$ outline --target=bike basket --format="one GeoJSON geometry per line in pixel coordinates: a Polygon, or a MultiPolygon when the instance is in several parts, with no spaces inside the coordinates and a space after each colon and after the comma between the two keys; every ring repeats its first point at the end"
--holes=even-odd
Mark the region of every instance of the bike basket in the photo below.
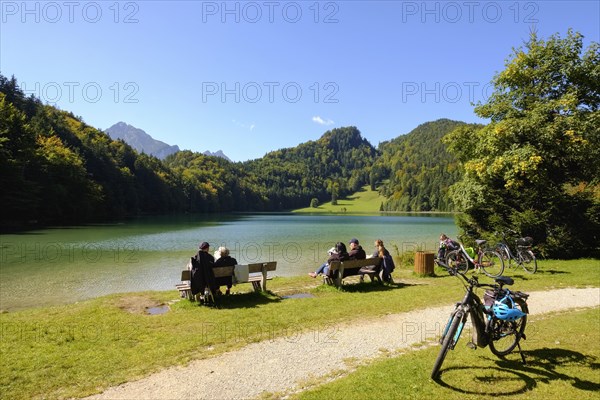
{"type": "Polygon", "coordinates": [[[489,309],[490,308],[493,306],[495,299],[495,294],[494,290],[486,290],[483,297],[484,301],[484,306],[489,309]]]}
{"type": "Polygon", "coordinates": [[[524,246],[529,246],[533,243],[533,239],[530,237],[523,237],[516,240],[517,245],[524,246]]]}

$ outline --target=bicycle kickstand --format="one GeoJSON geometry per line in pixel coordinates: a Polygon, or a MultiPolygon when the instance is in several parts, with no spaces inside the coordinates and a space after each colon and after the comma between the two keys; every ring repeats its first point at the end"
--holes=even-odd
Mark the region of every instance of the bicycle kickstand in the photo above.
{"type": "Polygon", "coordinates": [[[525,357],[521,348],[520,341],[517,343],[518,349],[522,359],[523,365],[527,365],[525,357]]]}

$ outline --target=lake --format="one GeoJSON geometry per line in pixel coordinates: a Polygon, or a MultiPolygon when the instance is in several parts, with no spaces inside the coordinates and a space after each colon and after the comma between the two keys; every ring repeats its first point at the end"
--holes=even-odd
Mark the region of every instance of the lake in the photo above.
{"type": "Polygon", "coordinates": [[[373,242],[381,238],[391,253],[414,251],[417,247],[434,251],[437,247],[437,239],[442,232],[455,236],[457,231],[452,214],[414,214],[366,216],[360,215],[306,215],[281,213],[272,214],[194,215],[138,218],[120,223],[51,228],[0,236],[0,310],[11,310],[69,303],[113,293],[153,290],[173,290],[190,256],[194,255],[200,242],[207,241],[211,246],[211,253],[219,246],[229,246],[232,255],[242,264],[255,262],[278,261],[276,275],[281,276],[305,275],[327,259],[327,250],[340,240],[346,243],[353,237],[358,238],[369,255],[374,251],[373,242]]]}

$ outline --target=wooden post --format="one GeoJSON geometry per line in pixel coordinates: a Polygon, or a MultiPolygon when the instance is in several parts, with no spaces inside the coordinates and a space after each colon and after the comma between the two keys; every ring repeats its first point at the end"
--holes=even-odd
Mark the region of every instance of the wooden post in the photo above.
{"type": "Polygon", "coordinates": [[[266,291],[267,279],[267,269],[266,265],[268,264],[263,264],[262,269],[262,291],[266,291]]]}
{"type": "Polygon", "coordinates": [[[415,264],[414,271],[417,275],[430,276],[434,274],[434,254],[430,252],[418,251],[415,254],[415,264]]]}
{"type": "Polygon", "coordinates": [[[336,283],[335,284],[337,288],[340,288],[342,285],[343,280],[344,266],[342,261],[338,269],[338,275],[336,279],[336,283]]]}

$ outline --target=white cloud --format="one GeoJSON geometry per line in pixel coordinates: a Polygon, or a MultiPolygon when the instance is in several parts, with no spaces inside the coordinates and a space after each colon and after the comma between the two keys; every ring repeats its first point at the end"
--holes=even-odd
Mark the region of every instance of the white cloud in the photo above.
{"type": "Polygon", "coordinates": [[[326,120],[325,120],[319,116],[313,116],[312,119],[312,121],[317,123],[321,125],[331,125],[335,122],[327,118],[326,120]]]}
{"type": "Polygon", "coordinates": [[[249,129],[247,130],[253,131],[256,126],[256,125],[254,122],[250,124],[245,123],[237,121],[238,120],[233,119],[232,122],[237,126],[244,129],[249,129]]]}

